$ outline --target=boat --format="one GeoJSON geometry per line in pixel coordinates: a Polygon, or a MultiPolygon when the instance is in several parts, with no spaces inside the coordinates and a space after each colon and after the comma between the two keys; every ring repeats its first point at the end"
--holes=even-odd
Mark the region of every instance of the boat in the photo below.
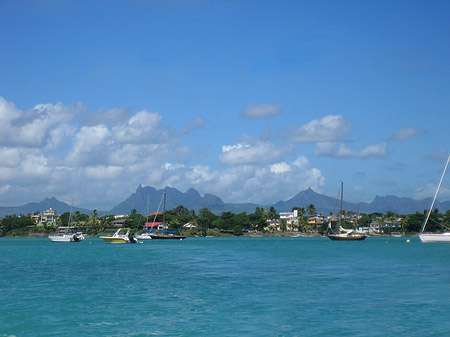
{"type": "Polygon", "coordinates": [[[134,243],[138,241],[133,237],[131,239],[129,235],[130,231],[130,228],[120,228],[111,236],[101,236],[99,237],[105,241],[105,242],[117,244],[124,243],[134,243]]]}
{"type": "Polygon", "coordinates": [[[165,240],[169,239],[176,240],[182,240],[186,239],[186,236],[182,235],[181,236],[179,231],[170,231],[165,228],[165,215],[166,193],[166,189],[164,189],[163,198],[163,218],[162,225],[157,227],[161,227],[162,229],[161,231],[146,233],[153,240],[165,240]]]}
{"type": "Polygon", "coordinates": [[[327,237],[334,241],[360,241],[366,239],[366,235],[362,233],[358,233],[353,229],[346,229],[342,227],[343,201],[343,183],[341,183],[341,194],[340,192],[341,200],[339,216],[338,227],[333,228],[331,221],[331,217],[328,227],[327,237]]]}
{"type": "Polygon", "coordinates": [[[72,221],[72,216],[73,198],[72,200],[72,204],[70,209],[69,218],[68,224],[69,226],[64,226],[58,227],[58,232],[47,237],[53,242],[79,242],[85,239],[85,237],[82,232],[76,231],[75,227],[74,226],[70,226],[71,225],[72,221]]]}
{"type": "Polygon", "coordinates": [[[152,238],[150,233],[146,232],[142,233],[138,235],[135,235],[136,239],[141,240],[151,240],[152,238]]]}
{"type": "Polygon", "coordinates": [[[71,226],[61,226],[63,227],[58,227],[58,232],[52,235],[49,235],[48,238],[53,242],[79,242],[85,239],[85,238],[82,232],[76,231],[75,232],[75,227],[71,226]]]}
{"type": "Polygon", "coordinates": [[[448,167],[450,159],[450,155],[449,155],[443,172],[439,183],[437,188],[429,210],[422,226],[419,236],[420,240],[424,243],[439,242],[450,242],[450,232],[436,233],[424,233],[424,231],[429,219],[436,200],[438,194],[448,167]]]}
{"type": "MultiPolygon", "coordinates": [[[[144,232],[140,234],[136,235],[135,234],[136,239],[141,240],[150,240],[152,239],[151,234],[148,229],[147,226],[149,223],[148,221],[149,215],[148,216],[149,210],[149,197],[148,195],[147,202],[147,215],[146,222],[144,225],[144,232]]],[[[157,225],[155,221],[156,220],[156,216],[159,214],[158,211],[154,213],[154,216],[153,223],[150,224],[150,227],[153,229],[154,226],[157,225]]],[[[161,205],[161,201],[159,207],[158,205],[158,210],[161,205]]]]}

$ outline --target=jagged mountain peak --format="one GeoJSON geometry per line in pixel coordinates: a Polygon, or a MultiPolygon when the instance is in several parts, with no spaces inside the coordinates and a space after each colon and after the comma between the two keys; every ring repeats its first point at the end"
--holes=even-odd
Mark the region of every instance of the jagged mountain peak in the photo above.
{"type": "MultiPolygon", "coordinates": [[[[166,209],[170,210],[180,205],[198,211],[204,207],[217,214],[226,211],[237,213],[245,212],[250,213],[254,212],[256,207],[270,208],[274,206],[277,212],[291,211],[293,207],[300,207],[307,208],[309,204],[313,204],[318,212],[324,214],[335,211],[337,206],[337,197],[326,196],[316,192],[311,188],[302,191],[290,199],[271,205],[261,205],[249,203],[241,204],[224,203],[221,198],[206,192],[203,197],[192,187],[185,192],[181,192],[175,188],[166,187],[167,195],[166,209]]],[[[416,200],[409,198],[390,195],[383,197],[377,195],[373,201],[369,203],[363,202],[359,204],[359,212],[368,214],[376,212],[385,213],[389,211],[400,214],[410,214],[428,209],[431,203],[431,197],[421,200],[416,200]]],[[[155,211],[160,207],[164,189],[157,190],[153,187],[139,185],[134,192],[125,200],[108,211],[98,211],[100,215],[111,214],[130,214],[134,208],[141,214],[146,214],[147,210],[151,212],[155,211]]],[[[56,210],[61,214],[70,210],[70,205],[60,201],[54,197],[50,197],[39,202],[30,203],[21,206],[7,207],[0,207],[0,217],[19,213],[26,214],[49,209],[50,207],[56,210]]],[[[450,201],[441,202],[437,201],[435,206],[441,213],[450,209],[450,201]]],[[[356,211],[356,204],[344,201],[344,209],[348,211],[356,211]]],[[[78,211],[85,214],[91,214],[91,210],[73,207],[73,211],[78,211]]]]}

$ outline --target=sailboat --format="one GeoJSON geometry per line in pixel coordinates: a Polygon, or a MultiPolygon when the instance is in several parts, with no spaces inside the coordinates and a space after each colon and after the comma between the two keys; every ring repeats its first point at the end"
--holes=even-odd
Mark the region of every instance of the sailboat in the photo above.
{"type": "Polygon", "coordinates": [[[70,226],[72,222],[72,216],[73,198],[70,212],[68,224],[69,226],[66,226],[58,227],[58,232],[47,237],[53,242],[79,242],[85,239],[85,237],[82,232],[78,232],[76,231],[74,226],[70,226]]]}
{"type": "Polygon", "coordinates": [[[438,194],[448,167],[450,160],[450,155],[449,155],[443,172],[439,183],[434,196],[431,206],[428,212],[421,229],[419,236],[420,240],[425,243],[434,242],[450,242],[450,232],[436,233],[424,233],[425,228],[429,219],[436,200],[438,194]]]}
{"type": "MultiPolygon", "coordinates": [[[[149,214],[148,216],[149,210],[149,197],[148,195],[147,202],[147,217],[146,222],[144,225],[144,232],[140,234],[136,235],[135,234],[136,239],[141,240],[148,240],[152,239],[151,233],[148,230],[146,226],[149,224],[148,220],[149,214]]],[[[161,201],[160,204],[158,207],[158,211],[154,214],[155,216],[152,224],[150,225],[152,229],[156,225],[155,221],[158,214],[159,208],[161,205],[161,201]]]]}
{"type": "Polygon", "coordinates": [[[328,232],[327,236],[332,240],[339,241],[360,241],[365,239],[366,235],[361,233],[357,233],[354,229],[344,229],[342,226],[343,203],[343,181],[341,184],[341,202],[339,215],[338,228],[333,228],[331,221],[331,217],[328,227],[328,232]]]}
{"type": "Polygon", "coordinates": [[[159,233],[149,233],[149,237],[150,236],[152,240],[157,239],[165,239],[182,240],[186,238],[186,236],[180,235],[178,231],[170,231],[166,230],[165,225],[165,216],[166,196],[166,189],[164,189],[163,198],[163,212],[162,231],[159,233]]]}

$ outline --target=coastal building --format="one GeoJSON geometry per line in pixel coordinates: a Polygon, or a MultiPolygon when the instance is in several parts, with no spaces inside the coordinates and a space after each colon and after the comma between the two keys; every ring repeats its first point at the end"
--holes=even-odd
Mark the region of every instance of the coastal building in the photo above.
{"type": "Polygon", "coordinates": [[[369,226],[369,232],[372,234],[377,234],[381,233],[381,228],[380,224],[376,221],[372,221],[369,226]]]}
{"type": "Polygon", "coordinates": [[[295,231],[298,230],[298,210],[294,210],[293,212],[280,212],[279,215],[280,215],[279,220],[286,220],[287,230],[291,231],[295,231]]]}
{"type": "Polygon", "coordinates": [[[31,218],[35,224],[38,224],[40,221],[40,217],[41,219],[40,213],[36,214],[31,215],[31,218]]]}
{"type": "Polygon", "coordinates": [[[114,226],[114,227],[118,228],[123,227],[124,224],[127,219],[126,218],[123,218],[114,220],[111,222],[114,226]]]}
{"type": "Polygon", "coordinates": [[[325,221],[325,217],[321,214],[314,214],[316,215],[309,216],[308,219],[308,224],[314,226],[319,226],[323,225],[325,221]]]}
{"type": "Polygon", "coordinates": [[[52,222],[52,223],[56,223],[59,218],[57,211],[50,208],[51,209],[42,212],[41,220],[39,220],[43,223],[52,222]]]}

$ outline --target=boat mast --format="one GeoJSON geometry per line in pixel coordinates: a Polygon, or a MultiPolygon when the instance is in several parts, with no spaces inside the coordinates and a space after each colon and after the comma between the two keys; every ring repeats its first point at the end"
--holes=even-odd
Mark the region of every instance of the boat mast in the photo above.
{"type": "Polygon", "coordinates": [[[357,203],[357,211],[355,224],[354,228],[356,232],[358,227],[359,213],[359,203],[357,203]]]}
{"type": "Polygon", "coordinates": [[[443,172],[437,189],[432,202],[431,206],[429,210],[426,218],[423,224],[420,232],[423,232],[428,221],[433,208],[438,194],[446,172],[447,168],[449,164],[450,159],[450,155],[449,155],[443,172]]]}
{"type": "Polygon", "coordinates": [[[339,223],[339,232],[341,231],[342,225],[342,220],[343,204],[343,182],[341,182],[341,197],[340,206],[339,223]]]}
{"type": "Polygon", "coordinates": [[[72,215],[73,201],[73,197],[72,195],[72,199],[71,206],[69,215],[68,226],[69,227],[70,227],[72,222],[72,215]]]}
{"type": "Polygon", "coordinates": [[[166,189],[164,189],[164,193],[163,206],[163,232],[164,234],[165,226],[165,217],[166,201],[166,189]]]}

